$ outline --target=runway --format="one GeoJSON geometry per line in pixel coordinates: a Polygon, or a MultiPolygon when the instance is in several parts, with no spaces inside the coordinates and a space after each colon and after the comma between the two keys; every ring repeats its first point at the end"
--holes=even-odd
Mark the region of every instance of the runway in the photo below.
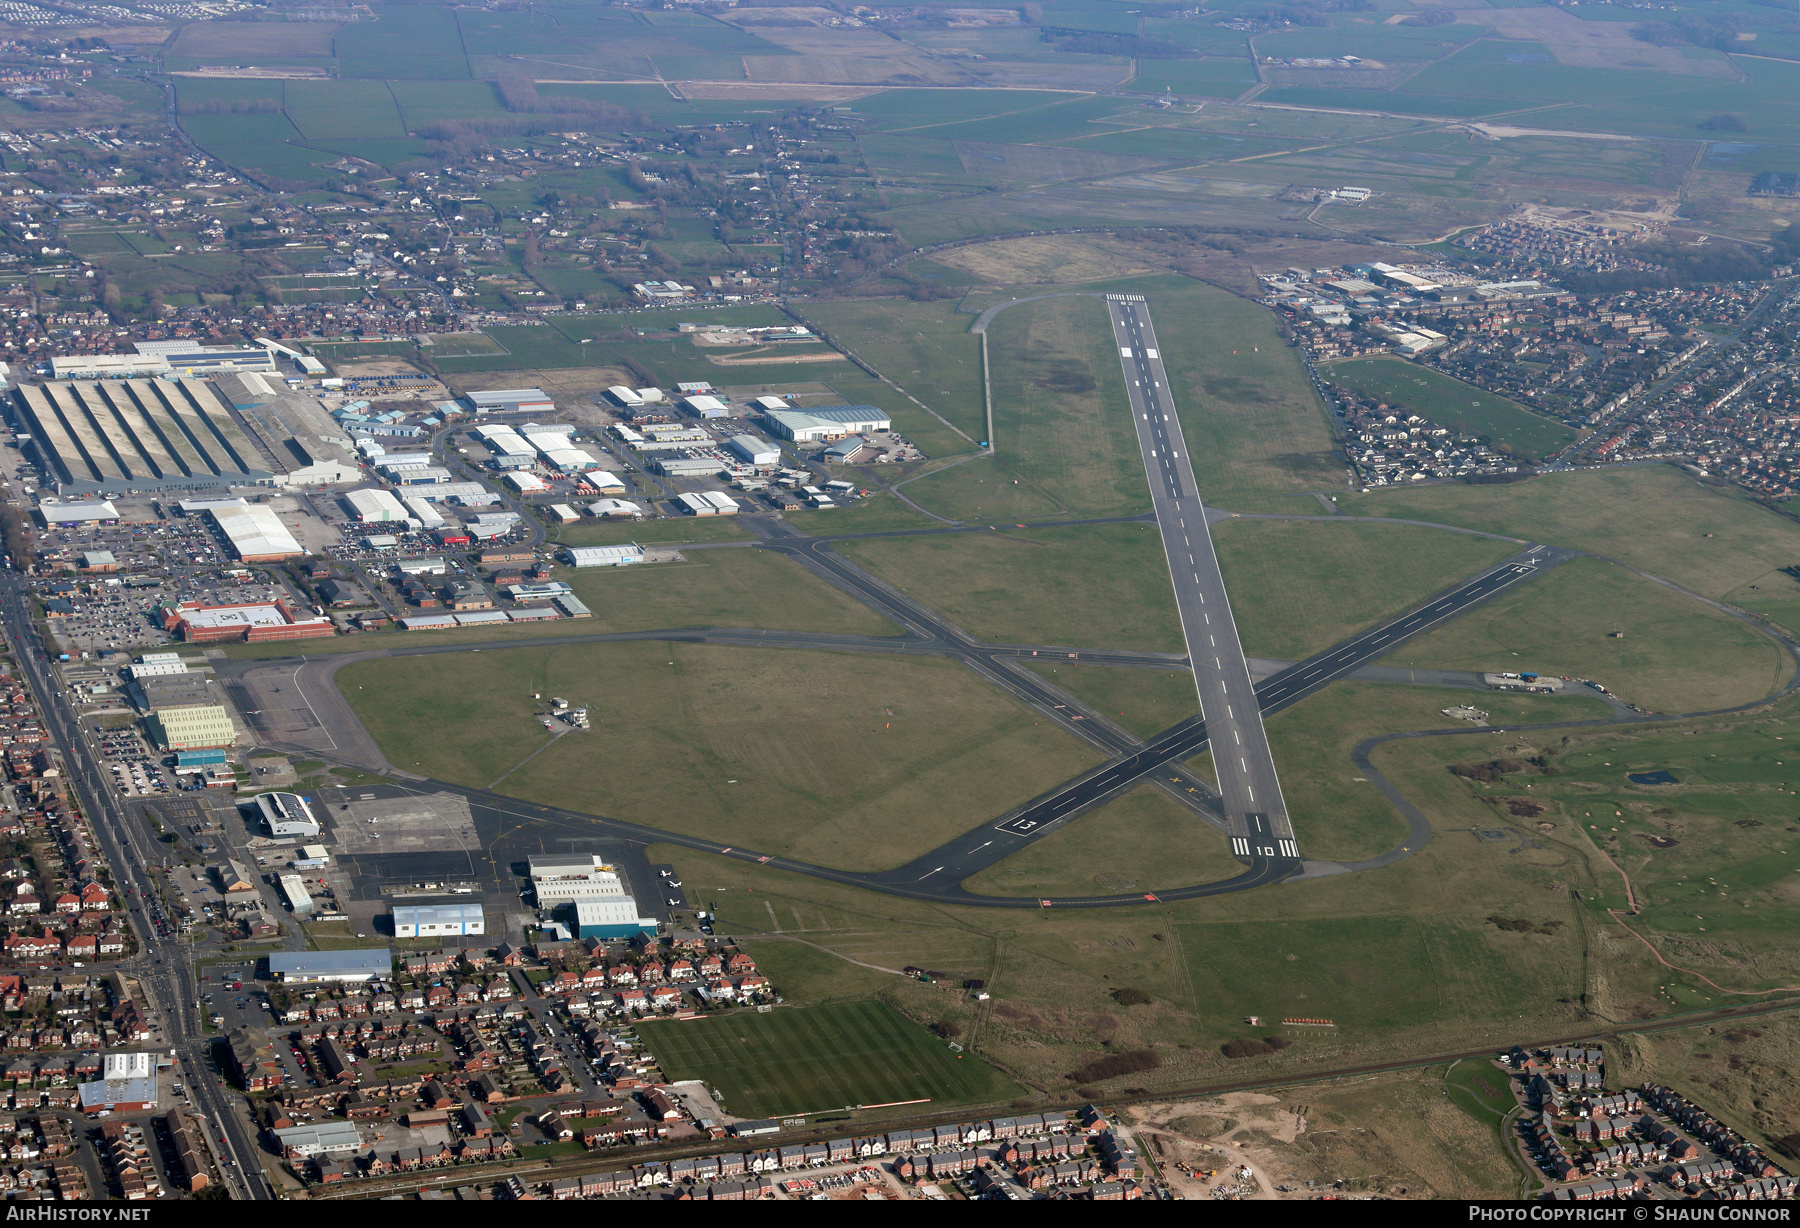
{"type": "Polygon", "coordinates": [[[1150,487],[1154,514],[1161,534],[1234,854],[1242,860],[1297,862],[1300,857],[1264,726],[1260,707],[1209,531],[1207,510],[1200,497],[1189,452],[1175,408],[1147,304],[1141,296],[1119,295],[1108,297],[1108,308],[1126,380],[1126,391],[1150,487]]]}

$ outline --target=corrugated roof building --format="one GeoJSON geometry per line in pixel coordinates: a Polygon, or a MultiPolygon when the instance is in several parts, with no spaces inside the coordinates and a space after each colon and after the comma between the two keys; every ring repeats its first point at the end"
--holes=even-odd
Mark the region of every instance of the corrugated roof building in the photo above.
{"type": "Polygon", "coordinates": [[[277,472],[288,468],[253,444],[231,406],[206,382],[190,379],[133,379],[98,383],[76,382],[21,386],[13,393],[20,420],[60,494],[89,494],[213,488],[272,484],[277,472]]]}
{"type": "Polygon", "coordinates": [[[226,709],[217,705],[203,705],[155,711],[146,722],[152,738],[164,748],[174,751],[231,746],[235,741],[237,732],[226,709]]]}
{"type": "Polygon", "coordinates": [[[392,910],[396,938],[435,938],[445,936],[481,935],[485,933],[485,923],[482,905],[474,903],[438,905],[395,905],[392,910]]]}
{"type": "Polygon", "coordinates": [[[840,405],[802,409],[765,409],[762,416],[775,434],[797,442],[828,441],[863,432],[888,430],[891,424],[890,416],[878,407],[867,405],[840,405]]]}
{"type": "Polygon", "coordinates": [[[388,947],[308,952],[274,952],[268,956],[270,973],[275,979],[290,983],[352,982],[367,981],[390,976],[393,970],[393,959],[388,947]]]}

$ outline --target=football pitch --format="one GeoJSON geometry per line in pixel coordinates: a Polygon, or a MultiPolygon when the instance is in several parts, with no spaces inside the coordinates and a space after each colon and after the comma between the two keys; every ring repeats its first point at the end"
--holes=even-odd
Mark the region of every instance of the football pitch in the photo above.
{"type": "Polygon", "coordinates": [[[736,1117],[758,1118],[927,1099],[935,1106],[1009,1099],[1018,1090],[1003,1074],[973,1056],[954,1053],[944,1042],[882,1002],[873,999],[802,1008],[781,1007],[766,1014],[746,1012],[692,1022],[660,1021],[641,1025],[640,1034],[671,1081],[700,1079],[719,1094],[724,1109],[736,1117]]]}

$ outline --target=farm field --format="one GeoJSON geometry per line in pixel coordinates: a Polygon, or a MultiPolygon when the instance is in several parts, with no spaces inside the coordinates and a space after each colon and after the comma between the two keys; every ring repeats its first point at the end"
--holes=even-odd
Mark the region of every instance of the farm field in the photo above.
{"type": "Polygon", "coordinates": [[[1766,635],[1687,596],[1596,559],[1577,559],[1400,647],[1385,663],[1483,671],[1534,669],[1546,675],[1596,679],[1625,700],[1655,711],[1675,713],[1716,709],[1751,702],[1774,692],[1791,674],[1791,659],[1766,635]]]}
{"type": "Polygon", "coordinates": [[[1246,58],[1216,58],[1218,59],[1145,61],[1127,88],[1135,92],[1158,94],[1169,91],[1175,94],[1219,98],[1234,98],[1259,82],[1255,70],[1246,58]]]}
{"type": "Polygon", "coordinates": [[[1577,432],[1561,423],[1536,414],[1510,400],[1419,365],[1392,358],[1355,359],[1332,364],[1324,369],[1325,378],[1387,403],[1431,419],[1456,432],[1479,433],[1491,439],[1496,447],[1533,461],[1555,453],[1575,441],[1577,432]]]}
{"type": "Polygon", "coordinates": [[[873,999],[797,1008],[784,1006],[767,1015],[745,1012],[694,1022],[651,1022],[640,1025],[640,1035],[672,1082],[697,1078],[718,1091],[726,1111],[742,1117],[775,1117],[862,1105],[927,1099],[932,1113],[962,1104],[994,1104],[1016,1095],[1019,1089],[1004,1074],[971,1055],[953,1054],[943,1042],[884,1003],[873,999]]]}
{"type": "Polygon", "coordinates": [[[453,674],[429,657],[401,657],[354,663],[338,674],[339,684],[393,763],[419,773],[535,801],[848,869],[875,870],[899,864],[1099,762],[1098,751],[1033,716],[1010,697],[950,661],[673,643],[626,642],[489,651],[461,658],[453,674]],[[592,734],[548,735],[534,714],[539,704],[530,697],[554,685],[556,693],[596,714],[592,734]]]}

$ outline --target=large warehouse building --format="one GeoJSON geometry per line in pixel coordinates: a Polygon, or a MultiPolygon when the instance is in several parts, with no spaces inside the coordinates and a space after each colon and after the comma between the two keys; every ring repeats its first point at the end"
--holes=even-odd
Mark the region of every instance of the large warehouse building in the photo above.
{"type": "Polygon", "coordinates": [[[275,388],[250,373],[221,376],[217,384],[189,378],[118,379],[101,382],[59,382],[18,387],[12,397],[16,417],[51,485],[64,495],[119,494],[135,491],[215,490],[237,486],[273,485],[291,487],[349,483],[360,479],[347,439],[313,399],[275,388]]]}
{"type": "Polygon", "coordinates": [[[866,405],[840,405],[805,409],[769,409],[763,411],[763,416],[773,433],[796,442],[832,441],[850,435],[873,431],[887,431],[891,424],[888,414],[877,407],[866,405]]]}
{"type": "Polygon", "coordinates": [[[549,908],[581,900],[629,898],[619,875],[597,855],[535,856],[528,858],[529,873],[539,907],[549,908]]]}
{"type": "Polygon", "coordinates": [[[635,543],[625,545],[588,547],[564,547],[564,555],[569,564],[577,568],[601,566],[616,567],[638,564],[644,561],[643,548],[635,543]]]}
{"type": "Polygon", "coordinates": [[[490,390],[465,394],[464,401],[474,413],[525,411],[549,413],[554,410],[553,399],[538,388],[490,390]]]}
{"type": "Polygon", "coordinates": [[[406,508],[390,491],[374,488],[350,491],[344,497],[345,504],[363,522],[403,521],[409,519],[406,508]]]}
{"type": "Polygon", "coordinates": [[[218,705],[193,705],[154,710],[146,722],[147,730],[154,741],[165,749],[176,751],[229,747],[237,740],[235,727],[226,709],[218,705]]]}
{"type": "Polygon", "coordinates": [[[238,558],[245,563],[273,562],[302,557],[305,552],[274,511],[267,506],[250,504],[240,499],[231,501],[208,501],[205,509],[238,558]]]}
{"type": "Polygon", "coordinates": [[[211,386],[199,380],[133,380],[98,383],[57,383],[20,386],[14,393],[19,420],[51,482],[64,494],[115,494],[135,490],[205,489],[270,483],[275,476],[271,461],[258,453],[226,404],[211,386]]]}
{"type": "Polygon", "coordinates": [[[640,934],[657,932],[655,917],[640,917],[636,901],[629,894],[601,899],[574,901],[575,936],[580,939],[612,940],[635,937],[640,934]]]}

